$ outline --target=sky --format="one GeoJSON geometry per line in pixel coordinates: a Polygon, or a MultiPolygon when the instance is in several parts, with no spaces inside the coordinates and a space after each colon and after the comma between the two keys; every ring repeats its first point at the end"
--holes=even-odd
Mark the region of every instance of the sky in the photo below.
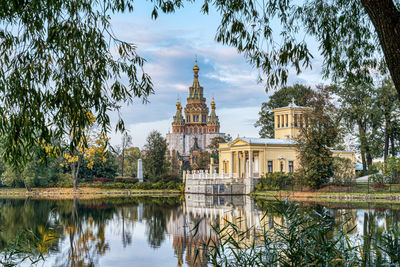
{"type": "MultiPolygon", "coordinates": [[[[209,15],[201,14],[199,4],[189,4],[173,14],[160,14],[156,20],[151,19],[152,8],[147,1],[137,1],[138,5],[132,13],[113,15],[112,20],[113,31],[118,38],[133,43],[137,46],[137,53],[147,61],[143,69],[151,76],[155,93],[149,97],[149,103],[143,104],[141,100],[137,99],[131,105],[123,104],[120,113],[133,140],[133,145],[142,148],[145,143],[147,135],[153,130],[158,130],[164,135],[171,130],[172,118],[176,111],[176,103],[178,96],[185,107],[189,89],[193,79],[193,68],[196,55],[200,66],[199,80],[204,92],[208,106],[213,96],[216,103],[216,112],[219,117],[221,126],[221,132],[228,133],[234,138],[238,136],[258,137],[258,129],[254,127],[262,103],[266,101],[273,92],[266,92],[264,84],[257,83],[258,70],[254,69],[246,61],[243,55],[238,54],[236,49],[217,43],[214,38],[220,19],[219,15],[211,10],[209,15]]],[[[320,60],[315,57],[312,70],[307,70],[299,75],[293,73],[289,74],[288,84],[300,83],[310,85],[321,83],[322,79],[320,73],[320,60]]],[[[111,145],[118,145],[121,141],[121,133],[111,133],[111,145]]],[[[115,113],[110,115],[112,123],[116,123],[119,116],[115,113]]]]}

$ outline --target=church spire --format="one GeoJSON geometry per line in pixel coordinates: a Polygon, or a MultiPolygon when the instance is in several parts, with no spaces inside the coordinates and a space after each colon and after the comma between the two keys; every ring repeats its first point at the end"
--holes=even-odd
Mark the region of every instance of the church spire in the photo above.
{"type": "Polygon", "coordinates": [[[202,93],[200,88],[200,84],[198,78],[198,73],[200,69],[197,64],[197,57],[196,55],[195,61],[195,65],[193,68],[194,74],[194,78],[190,94],[190,97],[195,98],[202,98],[202,93]]]}
{"type": "Polygon", "coordinates": [[[218,116],[217,116],[215,111],[216,107],[215,101],[214,100],[214,96],[212,99],[212,102],[210,103],[211,107],[211,111],[209,116],[208,119],[208,124],[219,124],[218,116]]]}

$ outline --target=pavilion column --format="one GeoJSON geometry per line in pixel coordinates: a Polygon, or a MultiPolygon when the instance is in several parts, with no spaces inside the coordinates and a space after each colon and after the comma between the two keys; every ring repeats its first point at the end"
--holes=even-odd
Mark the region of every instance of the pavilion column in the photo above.
{"type": "Polygon", "coordinates": [[[253,177],[253,152],[252,150],[249,150],[249,173],[248,177],[251,178],[253,177]]]}
{"type": "Polygon", "coordinates": [[[242,151],[241,156],[241,164],[240,173],[241,171],[240,175],[242,175],[242,173],[245,174],[245,151],[242,151]]]}
{"type": "Polygon", "coordinates": [[[236,154],[236,172],[238,176],[239,178],[240,176],[240,164],[239,166],[240,162],[239,155],[239,151],[237,151],[236,154]]]}
{"type": "Polygon", "coordinates": [[[233,173],[233,164],[234,158],[233,153],[235,152],[231,152],[230,167],[230,173],[231,177],[233,173]]]}

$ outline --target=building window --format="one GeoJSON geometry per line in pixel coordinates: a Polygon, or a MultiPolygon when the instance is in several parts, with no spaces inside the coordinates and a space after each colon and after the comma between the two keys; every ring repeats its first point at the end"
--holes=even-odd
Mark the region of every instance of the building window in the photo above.
{"type": "Polygon", "coordinates": [[[280,116],[276,116],[277,122],[277,126],[279,129],[280,125],[280,116]]]}
{"type": "Polygon", "coordinates": [[[273,171],[273,162],[272,161],[268,161],[268,173],[272,173],[273,171]]]}
{"type": "Polygon", "coordinates": [[[202,122],[206,122],[206,115],[202,115],[202,122]]]}
{"type": "Polygon", "coordinates": [[[280,172],[283,172],[284,166],[283,162],[281,162],[280,165],[280,172]]]}
{"type": "Polygon", "coordinates": [[[187,122],[190,122],[190,116],[188,114],[187,118],[187,122]]]}
{"type": "Polygon", "coordinates": [[[288,163],[289,173],[293,173],[294,172],[294,168],[293,161],[289,161],[288,163]]]}
{"type": "Polygon", "coordinates": [[[288,114],[285,115],[286,123],[286,127],[288,127],[288,114]]]}
{"type": "Polygon", "coordinates": [[[194,128],[194,133],[197,133],[197,128],[194,128]]]}

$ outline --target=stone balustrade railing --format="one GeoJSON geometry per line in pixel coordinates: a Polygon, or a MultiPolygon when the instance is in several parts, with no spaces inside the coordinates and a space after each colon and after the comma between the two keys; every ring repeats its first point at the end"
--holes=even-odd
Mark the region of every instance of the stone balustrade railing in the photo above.
{"type": "Polygon", "coordinates": [[[216,173],[210,173],[207,171],[192,171],[194,172],[190,172],[186,173],[186,179],[222,179],[235,178],[239,178],[238,174],[236,173],[220,173],[222,174],[216,173]]]}

